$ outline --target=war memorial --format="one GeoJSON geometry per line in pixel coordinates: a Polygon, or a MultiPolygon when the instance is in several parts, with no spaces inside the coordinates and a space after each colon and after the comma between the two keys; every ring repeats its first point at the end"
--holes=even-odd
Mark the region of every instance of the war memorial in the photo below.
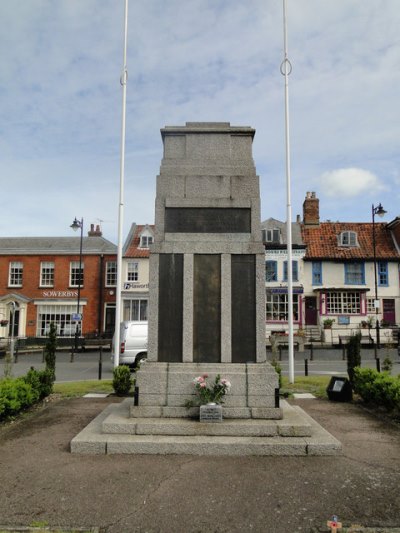
{"type": "Polygon", "coordinates": [[[266,359],[265,338],[265,256],[261,238],[259,181],[252,155],[252,145],[255,129],[233,126],[228,123],[188,123],[184,126],[168,126],[161,130],[164,151],[156,189],[155,212],[155,241],[150,253],[150,289],[148,357],[136,374],[136,398],[127,398],[119,404],[111,404],[71,441],[72,453],[101,454],[282,455],[331,455],[341,453],[341,444],[298,407],[280,399],[278,374],[266,359]],[[207,406],[201,418],[193,381],[203,376],[212,382],[219,376],[231,385],[222,405],[207,406]]]}

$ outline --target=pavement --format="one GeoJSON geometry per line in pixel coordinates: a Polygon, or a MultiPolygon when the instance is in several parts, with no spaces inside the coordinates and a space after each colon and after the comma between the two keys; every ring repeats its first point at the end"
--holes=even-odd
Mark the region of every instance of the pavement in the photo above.
{"type": "Polygon", "coordinates": [[[382,414],[367,410],[358,403],[338,403],[315,399],[297,399],[290,402],[299,406],[343,444],[342,456],[308,457],[247,457],[117,455],[85,456],[70,454],[70,440],[108,405],[122,400],[112,396],[108,398],[84,398],[64,399],[54,398],[14,422],[0,425],[0,526],[27,526],[34,521],[65,528],[99,527],[102,533],[211,533],[266,532],[271,533],[328,532],[327,522],[335,514],[343,526],[343,531],[378,532],[400,532],[400,427],[382,414]]]}

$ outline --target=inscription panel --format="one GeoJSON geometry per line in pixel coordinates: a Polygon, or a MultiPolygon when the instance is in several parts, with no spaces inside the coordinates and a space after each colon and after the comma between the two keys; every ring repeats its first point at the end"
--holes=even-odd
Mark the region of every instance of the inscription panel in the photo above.
{"type": "Polygon", "coordinates": [[[233,254],[232,257],[231,268],[232,282],[231,286],[232,294],[232,362],[237,363],[256,362],[256,294],[255,271],[255,256],[246,254],[240,255],[233,254]]]}
{"type": "Polygon", "coordinates": [[[174,233],[251,233],[251,212],[250,208],[165,208],[165,232],[174,233]]]}
{"type": "Polygon", "coordinates": [[[196,254],[194,257],[194,271],[193,312],[193,362],[217,363],[221,362],[221,259],[220,255],[207,254],[196,254]]]}
{"type": "Polygon", "coordinates": [[[159,315],[158,322],[158,361],[163,362],[182,362],[183,314],[183,254],[160,254],[159,259],[159,306],[158,311],[159,315]]]}

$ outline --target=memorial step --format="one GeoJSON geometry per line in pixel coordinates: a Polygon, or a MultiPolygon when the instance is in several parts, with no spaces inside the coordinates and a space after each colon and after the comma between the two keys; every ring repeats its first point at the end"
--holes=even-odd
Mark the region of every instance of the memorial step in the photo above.
{"type": "Polygon", "coordinates": [[[102,433],[103,422],[114,413],[118,405],[112,403],[71,441],[71,452],[81,454],[148,454],[167,455],[172,454],[195,455],[260,456],[273,456],[336,455],[341,453],[341,444],[298,406],[292,407],[293,411],[298,415],[299,419],[308,423],[311,429],[311,436],[285,436],[277,435],[269,437],[261,436],[193,435],[150,435],[102,433]]]}
{"type": "Polygon", "coordinates": [[[282,400],[283,419],[277,420],[249,419],[225,419],[221,422],[202,422],[198,420],[183,418],[143,418],[129,417],[130,408],[132,404],[132,399],[126,399],[116,407],[114,411],[106,417],[102,424],[102,432],[111,434],[152,435],[209,436],[267,437],[284,436],[282,437],[311,436],[311,424],[298,414],[295,409],[286,402],[282,400]]]}

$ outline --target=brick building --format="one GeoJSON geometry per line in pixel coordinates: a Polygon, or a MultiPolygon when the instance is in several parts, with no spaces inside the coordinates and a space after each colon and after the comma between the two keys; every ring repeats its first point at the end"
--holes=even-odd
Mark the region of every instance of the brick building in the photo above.
{"type": "Polygon", "coordinates": [[[14,337],[44,337],[48,332],[51,321],[55,323],[59,337],[73,337],[76,330],[76,323],[73,315],[78,312],[83,314],[78,326],[83,335],[96,333],[113,332],[115,321],[116,256],[117,250],[115,245],[103,238],[100,228],[92,225],[87,237],[83,237],[81,272],[79,259],[80,237],[38,237],[0,238],[0,337],[10,337],[14,323],[14,337]],[[78,311],[78,292],[80,282],[80,303],[78,311]]]}

